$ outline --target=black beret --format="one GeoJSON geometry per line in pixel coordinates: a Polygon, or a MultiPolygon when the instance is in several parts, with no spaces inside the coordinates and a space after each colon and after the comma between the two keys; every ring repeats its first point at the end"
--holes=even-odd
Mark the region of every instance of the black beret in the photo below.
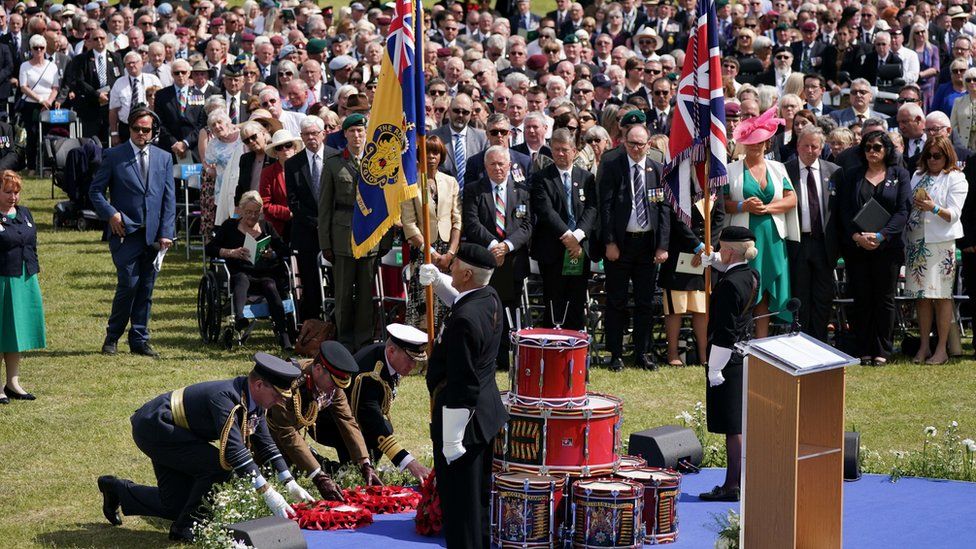
{"type": "Polygon", "coordinates": [[[277,388],[280,393],[287,398],[291,396],[291,387],[296,378],[301,374],[301,370],[291,363],[275,356],[265,353],[256,353],[253,358],[255,363],[254,370],[260,377],[266,380],[277,388]]]}
{"type": "Polygon", "coordinates": [[[731,242],[742,242],[755,241],[756,239],[754,233],[749,228],[738,226],[730,225],[723,230],[720,237],[720,241],[731,242]]]}
{"type": "Polygon", "coordinates": [[[318,362],[324,366],[329,372],[336,384],[341,388],[346,388],[350,384],[352,375],[358,373],[358,366],[353,356],[348,349],[337,341],[323,341],[320,346],[320,352],[318,358],[318,362]]]}
{"type": "Polygon", "coordinates": [[[456,258],[472,266],[484,269],[493,270],[497,265],[494,255],[483,246],[476,245],[471,243],[462,243],[459,247],[456,258]]]}

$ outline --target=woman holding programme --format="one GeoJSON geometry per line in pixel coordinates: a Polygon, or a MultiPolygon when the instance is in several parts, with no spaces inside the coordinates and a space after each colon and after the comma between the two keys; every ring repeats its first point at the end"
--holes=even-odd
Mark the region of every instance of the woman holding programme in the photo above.
{"type": "Polygon", "coordinates": [[[920,333],[920,349],[913,359],[913,363],[944,364],[949,360],[946,346],[953,314],[952,300],[956,260],[955,240],[964,236],[960,216],[968,191],[968,183],[957,165],[957,159],[952,143],[946,137],[935,137],[926,141],[919,159],[917,172],[912,176],[913,206],[907,222],[906,293],[917,298],[916,306],[920,333]],[[930,337],[934,309],[938,338],[935,352],[930,354],[930,337]]]}
{"type": "Polygon", "coordinates": [[[43,309],[40,288],[37,277],[39,269],[37,253],[37,229],[30,211],[25,207],[18,204],[22,185],[20,175],[10,170],[5,170],[0,176],[0,351],[6,370],[6,383],[0,394],[0,404],[8,404],[10,400],[35,400],[34,396],[24,390],[19,381],[21,352],[46,347],[46,339],[43,309]]]}

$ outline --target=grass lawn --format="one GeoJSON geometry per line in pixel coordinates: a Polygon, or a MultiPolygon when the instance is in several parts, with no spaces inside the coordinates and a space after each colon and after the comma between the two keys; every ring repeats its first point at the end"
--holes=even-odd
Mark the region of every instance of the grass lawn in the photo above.
{"type": "MultiPolygon", "coordinates": [[[[135,409],[156,395],[192,383],[244,374],[250,369],[249,356],[256,351],[275,351],[269,328],[258,327],[247,348],[230,352],[201,345],[195,325],[195,294],[201,271],[199,258],[186,262],[183,247],[168,255],[155,292],[152,342],[163,358],[155,360],[129,355],[123,343],[119,356],[108,358],[99,354],[114,287],[114,273],[107,247],[95,232],[53,231],[50,222],[55,201],[49,198],[49,181],[27,181],[21,202],[32,209],[40,226],[41,283],[45,301],[49,348],[28,354],[23,362],[23,384],[40,398],[34,403],[15,402],[0,409],[0,545],[7,547],[155,547],[166,543],[167,522],[126,517],[123,528],[111,528],[101,516],[96,476],[110,473],[149,483],[153,478],[149,462],[132,443],[128,418],[135,409]]],[[[976,439],[976,409],[973,405],[976,382],[971,369],[973,362],[956,362],[946,366],[932,367],[896,364],[883,368],[849,368],[847,426],[856,425],[868,450],[880,453],[870,462],[878,472],[886,472],[891,450],[918,448],[925,425],[943,426],[950,420],[959,421],[961,434],[976,439]]],[[[655,372],[629,371],[619,374],[595,369],[590,390],[618,395],[624,399],[624,434],[675,421],[674,416],[704,397],[704,377],[698,368],[670,368],[655,372]]],[[[432,453],[425,427],[429,401],[421,377],[405,378],[393,411],[401,440],[417,454],[432,453]]]]}

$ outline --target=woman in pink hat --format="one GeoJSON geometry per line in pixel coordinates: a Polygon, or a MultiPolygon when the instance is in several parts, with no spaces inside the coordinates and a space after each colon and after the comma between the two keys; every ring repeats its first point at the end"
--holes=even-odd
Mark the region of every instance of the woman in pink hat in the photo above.
{"type": "MultiPolygon", "coordinates": [[[[760,316],[771,311],[780,312],[778,317],[787,322],[792,320],[792,315],[786,311],[786,303],[790,298],[789,272],[787,258],[786,240],[798,241],[800,234],[796,209],[797,199],[783,163],[766,159],[773,138],[784,120],[775,116],[775,106],[758,117],[744,120],[738,124],[733,135],[736,143],[743,145],[746,153],[745,158],[728,165],[728,183],[725,189],[725,208],[731,225],[746,227],[752,230],[756,237],[757,256],[748,263],[760,273],[760,283],[756,294],[757,304],[754,315],[760,316]]],[[[769,318],[756,320],[755,337],[768,336],[769,318]]]]}

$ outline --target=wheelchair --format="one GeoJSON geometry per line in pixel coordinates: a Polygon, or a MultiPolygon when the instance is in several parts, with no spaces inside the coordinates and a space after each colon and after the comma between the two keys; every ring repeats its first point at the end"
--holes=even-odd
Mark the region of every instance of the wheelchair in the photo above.
{"type": "MultiPolygon", "coordinates": [[[[209,344],[219,343],[227,349],[244,344],[256,325],[256,320],[271,320],[270,308],[263,296],[249,293],[248,302],[244,308],[244,317],[251,321],[238,338],[235,331],[234,305],[230,271],[223,259],[211,259],[198,286],[197,305],[197,320],[200,336],[204,343],[209,344]]],[[[287,288],[279,288],[283,302],[287,326],[277,327],[294,334],[297,330],[294,293],[295,282],[290,262],[286,260],[283,265],[287,275],[287,288]]]]}

